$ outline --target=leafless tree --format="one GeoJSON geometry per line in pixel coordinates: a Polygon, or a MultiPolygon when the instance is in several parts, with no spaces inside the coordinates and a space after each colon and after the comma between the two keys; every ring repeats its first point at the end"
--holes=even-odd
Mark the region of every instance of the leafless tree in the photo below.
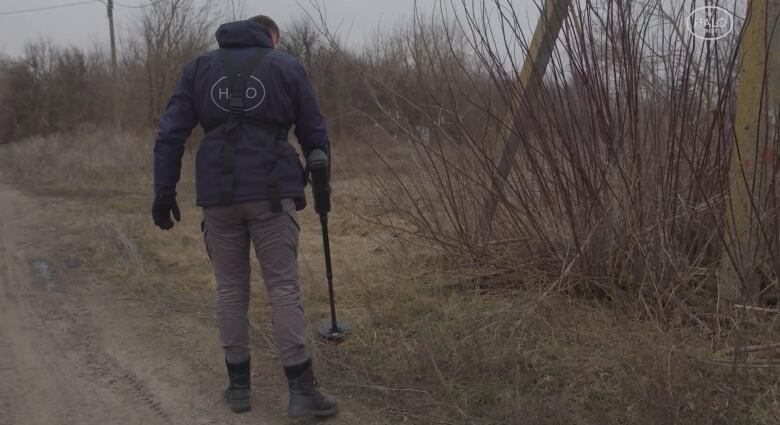
{"type": "Polygon", "coordinates": [[[146,8],[139,18],[139,40],[131,45],[136,62],[142,64],[145,86],[142,93],[146,100],[149,122],[156,122],[185,64],[214,44],[212,31],[223,17],[216,1],[210,0],[199,2],[192,0],[165,0],[146,8]]]}

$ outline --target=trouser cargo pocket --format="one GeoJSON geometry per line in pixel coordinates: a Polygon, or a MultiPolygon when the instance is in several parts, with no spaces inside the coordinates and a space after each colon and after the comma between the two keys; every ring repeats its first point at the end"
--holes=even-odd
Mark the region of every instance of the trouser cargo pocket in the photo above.
{"type": "Polygon", "coordinates": [[[293,210],[286,210],[285,212],[292,222],[297,230],[300,231],[300,225],[298,222],[297,213],[293,210]]]}
{"type": "Polygon", "coordinates": [[[207,255],[210,261],[212,258],[211,252],[209,247],[208,234],[205,222],[205,218],[203,221],[202,219],[200,226],[203,237],[205,247],[207,255]]]}

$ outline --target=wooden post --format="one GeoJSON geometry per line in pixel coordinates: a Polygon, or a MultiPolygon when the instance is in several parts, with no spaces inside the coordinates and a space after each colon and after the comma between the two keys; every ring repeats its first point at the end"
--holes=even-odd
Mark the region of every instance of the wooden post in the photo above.
{"type": "Polygon", "coordinates": [[[742,47],[738,85],[736,95],[735,143],[733,147],[729,176],[729,195],[727,204],[724,234],[727,249],[722,258],[718,289],[720,299],[732,302],[741,301],[752,306],[760,301],[761,279],[757,266],[766,252],[759,221],[768,192],[768,177],[766,173],[771,163],[771,144],[767,144],[767,138],[771,135],[774,117],[778,110],[778,101],[780,94],[780,27],[772,37],[780,8],[780,0],[751,0],[742,47]]]}
{"type": "MultiPolygon", "coordinates": [[[[510,110],[513,115],[521,109],[523,100],[534,96],[540,86],[552,53],[554,45],[564,21],[568,16],[571,0],[546,0],[529,47],[528,53],[517,81],[518,91],[522,97],[515,99],[510,110]]],[[[521,142],[518,132],[522,131],[519,121],[521,117],[511,116],[513,131],[508,131],[504,138],[504,148],[495,160],[496,168],[492,176],[491,188],[484,201],[474,234],[474,240],[486,243],[492,236],[492,225],[500,200],[504,195],[504,184],[513,164],[514,157],[519,147],[521,142]]]]}
{"type": "Polygon", "coordinates": [[[106,7],[109,24],[111,59],[112,83],[112,90],[111,94],[112,98],[112,116],[114,128],[118,139],[120,129],[119,106],[119,82],[117,56],[114,20],[113,11],[114,13],[114,0],[107,0],[106,7]]]}

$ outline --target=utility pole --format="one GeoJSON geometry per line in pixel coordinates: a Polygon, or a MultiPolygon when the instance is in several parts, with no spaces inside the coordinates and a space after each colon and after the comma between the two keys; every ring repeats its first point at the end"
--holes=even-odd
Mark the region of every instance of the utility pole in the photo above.
{"type": "Polygon", "coordinates": [[[767,229],[762,228],[762,218],[766,221],[767,201],[771,188],[771,170],[774,157],[772,137],[778,124],[775,119],[780,105],[780,27],[777,20],[780,15],[780,0],[751,0],[748,7],[748,18],[741,47],[741,59],[736,97],[735,142],[733,147],[729,176],[729,195],[727,199],[724,235],[725,244],[718,284],[719,298],[731,302],[742,302],[749,305],[760,302],[762,281],[759,266],[768,253],[767,229]]]}
{"type": "Polygon", "coordinates": [[[114,0],[107,0],[106,7],[107,5],[107,14],[109,23],[110,41],[111,54],[112,66],[112,71],[116,79],[117,76],[117,57],[116,50],[115,31],[113,14],[114,8],[114,0]]]}
{"type": "MultiPolygon", "coordinates": [[[[520,94],[512,103],[510,110],[512,114],[518,114],[525,99],[533,97],[540,87],[557,38],[564,22],[568,16],[572,0],[546,0],[529,47],[527,56],[517,80],[517,90],[520,94]]],[[[474,230],[473,240],[485,243],[492,237],[492,223],[501,199],[504,195],[504,184],[514,163],[514,159],[521,142],[519,133],[522,129],[519,116],[509,116],[512,126],[505,136],[503,149],[494,162],[496,170],[492,172],[491,188],[483,202],[482,211],[474,230]]]]}
{"type": "Polygon", "coordinates": [[[114,0],[107,0],[106,4],[107,10],[107,15],[109,23],[111,57],[112,77],[112,114],[114,129],[118,140],[121,129],[120,130],[119,107],[119,82],[117,56],[116,47],[115,30],[113,13],[114,11],[114,0]]]}

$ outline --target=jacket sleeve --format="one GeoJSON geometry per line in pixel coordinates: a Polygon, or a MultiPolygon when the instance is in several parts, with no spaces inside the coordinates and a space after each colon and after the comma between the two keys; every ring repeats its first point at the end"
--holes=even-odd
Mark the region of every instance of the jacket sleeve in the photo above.
{"type": "Polygon", "coordinates": [[[181,78],[178,82],[161,118],[158,132],[154,148],[154,189],[156,195],[176,195],[176,186],[180,178],[184,144],[198,122],[197,114],[193,98],[195,67],[194,61],[185,68],[181,78]]]}
{"type": "Polygon", "coordinates": [[[295,113],[295,127],[294,132],[301,146],[303,153],[306,158],[314,149],[320,149],[330,156],[329,145],[329,140],[325,121],[320,111],[317,100],[304,68],[297,61],[292,68],[292,100],[295,113]]]}

